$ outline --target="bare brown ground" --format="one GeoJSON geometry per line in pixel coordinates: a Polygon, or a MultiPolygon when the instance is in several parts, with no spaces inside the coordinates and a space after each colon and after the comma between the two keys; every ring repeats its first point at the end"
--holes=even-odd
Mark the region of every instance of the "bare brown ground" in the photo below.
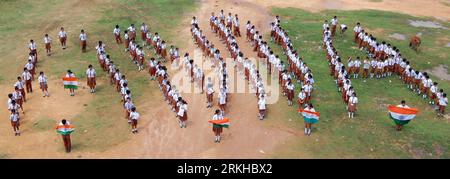
{"type": "Polygon", "coordinates": [[[248,0],[249,2],[256,3],[260,4],[266,7],[293,7],[303,9],[314,12],[330,9],[335,10],[351,10],[370,9],[388,11],[396,12],[416,16],[425,16],[434,17],[441,20],[450,21],[450,6],[444,4],[442,0],[384,0],[381,2],[372,2],[368,0],[284,0],[280,1],[268,0],[248,0]]]}

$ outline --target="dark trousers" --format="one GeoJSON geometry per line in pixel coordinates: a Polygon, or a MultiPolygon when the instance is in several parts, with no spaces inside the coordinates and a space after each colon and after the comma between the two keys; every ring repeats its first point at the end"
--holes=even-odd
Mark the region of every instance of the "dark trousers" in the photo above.
{"type": "Polygon", "coordinates": [[[71,152],[71,142],[70,135],[62,135],[62,138],[64,143],[65,149],[67,153],[71,152]]]}

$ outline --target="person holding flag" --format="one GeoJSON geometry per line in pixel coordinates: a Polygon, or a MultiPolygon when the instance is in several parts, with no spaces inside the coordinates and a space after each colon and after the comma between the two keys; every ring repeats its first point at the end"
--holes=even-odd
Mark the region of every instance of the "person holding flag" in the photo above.
{"type": "Polygon", "coordinates": [[[75,89],[79,88],[78,87],[78,82],[76,77],[74,73],[70,70],[68,70],[66,75],[63,79],[64,87],[65,89],[69,89],[70,91],[70,95],[73,96],[75,95],[75,89]]]}
{"type": "Polygon", "coordinates": [[[57,132],[62,135],[62,137],[64,144],[66,153],[72,152],[71,151],[71,141],[70,134],[74,131],[74,127],[65,119],[62,119],[62,120],[56,128],[57,132]]]}
{"type": "Polygon", "coordinates": [[[215,143],[220,143],[221,139],[221,134],[223,130],[223,128],[228,128],[230,124],[229,120],[228,118],[224,118],[222,114],[220,109],[217,109],[214,114],[211,121],[210,119],[208,122],[210,122],[213,126],[213,128],[212,129],[215,135],[215,143]]]}
{"type": "Polygon", "coordinates": [[[389,105],[388,108],[390,116],[394,121],[396,124],[396,129],[397,131],[401,131],[404,125],[408,124],[416,115],[418,113],[418,109],[414,108],[409,108],[411,107],[407,106],[405,101],[403,100],[402,100],[400,105],[395,106],[393,105],[389,105]]]}
{"type": "Polygon", "coordinates": [[[312,124],[314,124],[318,122],[320,115],[320,113],[315,111],[315,110],[312,104],[310,103],[305,106],[307,107],[303,109],[299,109],[299,113],[301,113],[302,114],[304,118],[305,126],[304,134],[310,136],[311,134],[312,124]]]}

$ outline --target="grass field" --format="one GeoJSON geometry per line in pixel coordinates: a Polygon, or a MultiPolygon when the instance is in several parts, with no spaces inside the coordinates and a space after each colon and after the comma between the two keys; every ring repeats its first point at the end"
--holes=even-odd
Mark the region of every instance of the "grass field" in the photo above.
{"type": "MultiPolygon", "coordinates": [[[[319,158],[450,158],[448,135],[450,131],[448,119],[437,118],[436,114],[428,104],[418,96],[414,94],[405,87],[396,76],[380,80],[371,79],[365,82],[361,79],[351,80],[359,97],[357,117],[348,120],[345,108],[332,78],[329,74],[325,53],[321,48],[321,26],[324,19],[328,20],[336,14],[339,18],[340,22],[349,25],[349,32],[343,37],[336,37],[334,41],[335,46],[345,61],[348,57],[365,56],[355,46],[352,40],[353,36],[352,28],[358,21],[378,39],[383,39],[401,49],[402,55],[411,61],[413,68],[424,70],[440,64],[448,64],[448,58],[450,54],[447,47],[441,43],[441,38],[450,38],[450,31],[442,29],[418,28],[410,26],[407,20],[414,19],[427,20],[405,15],[379,11],[326,11],[319,13],[310,13],[302,10],[290,8],[286,9],[274,8],[272,14],[281,16],[283,28],[287,29],[295,47],[315,74],[315,93],[312,101],[321,113],[321,120],[317,126],[317,132],[307,141],[292,141],[293,144],[283,148],[274,158],[296,156],[295,151],[303,150],[319,158]],[[396,104],[404,98],[410,106],[418,107],[420,111],[416,119],[412,122],[401,132],[395,131],[393,122],[388,116],[386,106],[390,104],[396,104]],[[392,33],[400,33],[409,37],[419,32],[423,33],[423,49],[421,53],[417,53],[408,48],[408,40],[400,41],[387,37],[392,33]]],[[[286,117],[273,119],[297,129],[303,129],[303,123],[300,119],[295,122],[286,122],[285,118],[298,119],[298,115],[291,109],[285,109],[286,117]]],[[[439,86],[447,92],[450,88],[450,82],[431,76],[433,80],[439,82],[439,86]]],[[[277,53],[282,55],[281,48],[271,43],[271,47],[276,49],[277,53]]],[[[450,23],[440,22],[449,28],[450,23]]]]}

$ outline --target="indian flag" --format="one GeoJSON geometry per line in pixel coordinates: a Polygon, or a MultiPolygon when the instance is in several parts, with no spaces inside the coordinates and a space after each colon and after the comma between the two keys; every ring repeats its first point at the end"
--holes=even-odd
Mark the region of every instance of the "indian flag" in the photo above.
{"type": "Polygon", "coordinates": [[[415,118],[416,114],[418,113],[418,109],[414,108],[408,108],[398,107],[393,105],[389,105],[388,108],[390,116],[394,121],[397,125],[404,125],[408,123],[411,119],[415,118]]]}
{"type": "Polygon", "coordinates": [[[320,115],[320,113],[319,112],[309,111],[310,110],[299,109],[298,112],[302,114],[304,118],[305,122],[313,124],[318,122],[320,115]]]}
{"type": "Polygon", "coordinates": [[[227,118],[225,118],[221,120],[209,120],[208,122],[213,124],[213,126],[217,126],[227,128],[230,126],[230,120],[227,118]]]}
{"type": "Polygon", "coordinates": [[[67,135],[73,132],[74,131],[74,127],[71,125],[63,125],[61,124],[56,127],[58,133],[63,135],[67,135]]]}
{"type": "Polygon", "coordinates": [[[64,88],[67,89],[77,89],[78,87],[78,82],[76,77],[64,77],[63,80],[64,88]]]}

